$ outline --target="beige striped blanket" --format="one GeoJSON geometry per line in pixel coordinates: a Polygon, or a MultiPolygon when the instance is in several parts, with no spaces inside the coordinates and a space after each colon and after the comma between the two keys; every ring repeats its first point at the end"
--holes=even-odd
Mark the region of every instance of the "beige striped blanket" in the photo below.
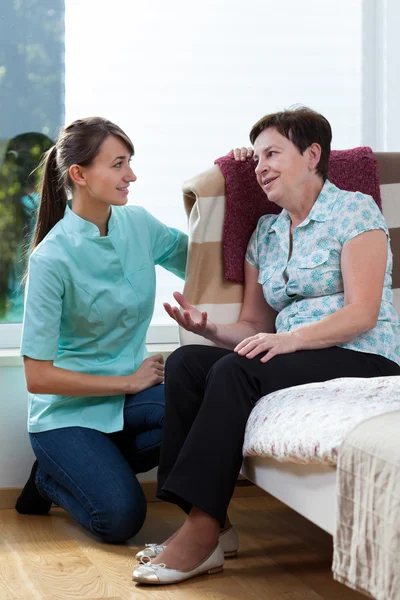
{"type": "Polygon", "coordinates": [[[337,525],[334,548],[333,573],[336,580],[377,600],[399,600],[400,596],[400,447],[399,442],[400,420],[400,411],[395,411],[374,417],[363,422],[354,428],[341,445],[338,464],[337,505],[337,525]]]}
{"type": "MultiPolygon", "coordinates": [[[[183,190],[185,208],[189,221],[189,249],[186,279],[184,294],[187,300],[201,310],[207,310],[210,320],[224,324],[234,323],[238,318],[243,298],[243,285],[224,280],[223,250],[222,239],[225,208],[225,181],[219,166],[215,166],[184,183],[183,190]]],[[[391,244],[394,257],[393,278],[393,291],[395,308],[400,313],[400,152],[398,153],[374,153],[379,167],[383,213],[390,229],[391,244]]],[[[182,344],[193,343],[208,343],[202,338],[181,329],[180,338],[182,344]]]]}

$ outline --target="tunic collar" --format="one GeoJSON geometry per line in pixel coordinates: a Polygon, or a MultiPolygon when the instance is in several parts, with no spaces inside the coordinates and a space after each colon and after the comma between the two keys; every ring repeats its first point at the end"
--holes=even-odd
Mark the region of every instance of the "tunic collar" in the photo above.
{"type": "MultiPolygon", "coordinates": [[[[79,234],[85,237],[94,238],[100,238],[100,230],[95,224],[82,218],[72,211],[70,207],[67,205],[62,222],[64,227],[70,232],[79,234]]],[[[111,214],[108,223],[108,236],[113,229],[115,222],[115,215],[113,210],[111,207],[111,214]]]]}

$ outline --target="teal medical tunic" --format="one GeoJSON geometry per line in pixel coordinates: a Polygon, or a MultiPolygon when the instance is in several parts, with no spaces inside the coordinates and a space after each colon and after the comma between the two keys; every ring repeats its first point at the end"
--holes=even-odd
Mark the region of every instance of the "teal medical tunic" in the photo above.
{"type": "MultiPolygon", "coordinates": [[[[113,207],[108,226],[108,235],[101,237],[97,226],[79,217],[68,206],[62,220],[56,224],[30,257],[22,335],[21,354],[37,360],[52,360],[56,367],[96,375],[122,376],[134,373],[146,357],[145,339],[153,312],[156,288],[155,265],[160,265],[184,279],[187,250],[187,235],[164,225],[140,206],[113,207]]],[[[29,394],[28,429],[31,433],[72,426],[82,426],[108,433],[123,430],[124,395],[97,397],[82,397],[36,394],[29,394]]]]}

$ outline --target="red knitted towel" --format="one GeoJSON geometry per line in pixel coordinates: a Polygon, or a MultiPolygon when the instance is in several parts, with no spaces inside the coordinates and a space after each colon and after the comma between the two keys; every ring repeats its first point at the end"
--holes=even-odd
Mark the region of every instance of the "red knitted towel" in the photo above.
{"type": "MultiPolygon", "coordinates": [[[[243,283],[244,277],[244,261],[247,245],[260,217],[266,214],[278,214],[281,209],[269,201],[257,182],[254,170],[254,162],[250,160],[243,162],[234,160],[231,153],[214,161],[224,174],[226,189],[226,205],[223,235],[224,263],[224,276],[226,280],[243,283]]],[[[376,160],[372,151],[369,147],[358,147],[350,150],[332,151],[330,157],[328,179],[338,187],[350,191],[359,191],[372,196],[381,210],[381,201],[378,169],[376,160]]]]}

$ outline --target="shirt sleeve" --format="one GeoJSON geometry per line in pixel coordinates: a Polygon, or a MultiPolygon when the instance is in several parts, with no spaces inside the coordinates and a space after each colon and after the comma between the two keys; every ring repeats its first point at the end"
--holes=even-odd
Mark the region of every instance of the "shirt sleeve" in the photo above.
{"type": "Polygon", "coordinates": [[[188,236],[177,229],[167,227],[148,212],[143,209],[149,229],[153,255],[155,264],[162,266],[182,279],[185,279],[188,243],[188,236]]]}
{"type": "Polygon", "coordinates": [[[28,276],[25,293],[25,302],[20,355],[39,360],[53,360],[57,357],[60,332],[64,286],[52,259],[34,253],[29,260],[28,276]]]}
{"type": "Polygon", "coordinates": [[[349,241],[361,233],[376,229],[382,229],[387,235],[389,234],[387,225],[382,213],[371,196],[357,192],[347,197],[343,203],[338,215],[337,228],[339,240],[342,245],[349,241]]]}
{"type": "Polygon", "coordinates": [[[245,259],[250,265],[258,269],[259,269],[259,265],[257,245],[257,234],[258,226],[253,233],[249,241],[246,252],[245,259]]]}

